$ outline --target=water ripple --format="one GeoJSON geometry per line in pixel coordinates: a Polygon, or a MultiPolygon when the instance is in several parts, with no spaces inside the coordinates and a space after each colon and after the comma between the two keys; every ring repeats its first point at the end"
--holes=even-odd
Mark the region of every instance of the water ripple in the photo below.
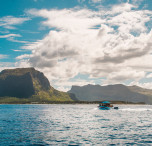
{"type": "Polygon", "coordinates": [[[93,104],[94,105],[57,105],[0,105],[0,145],[29,145],[33,146],[42,145],[61,145],[65,146],[76,145],[125,145],[152,145],[151,135],[152,127],[152,119],[150,118],[152,113],[152,106],[147,105],[139,106],[138,105],[130,106],[123,105],[119,106],[119,110],[112,110],[106,111],[98,110],[97,105],[93,104]]]}

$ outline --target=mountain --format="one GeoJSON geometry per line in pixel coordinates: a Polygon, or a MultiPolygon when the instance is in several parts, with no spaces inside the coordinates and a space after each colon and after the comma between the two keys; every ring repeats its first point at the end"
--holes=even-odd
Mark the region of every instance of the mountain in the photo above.
{"type": "Polygon", "coordinates": [[[83,101],[100,101],[104,100],[115,101],[121,101],[137,103],[139,102],[143,102],[147,104],[152,104],[152,90],[144,89],[137,86],[127,86],[120,84],[104,86],[96,85],[89,85],[91,84],[83,86],[82,87],[78,86],[72,86],[71,90],[67,92],[75,94],[78,100],[83,101]]]}
{"type": "Polygon", "coordinates": [[[152,90],[151,89],[147,89],[139,87],[134,85],[135,86],[128,86],[128,87],[131,91],[139,93],[147,96],[150,104],[151,102],[152,104],[152,90]]]}
{"type": "Polygon", "coordinates": [[[44,75],[43,73],[38,71],[33,68],[19,68],[15,69],[9,69],[3,70],[0,74],[0,100],[6,101],[8,98],[8,100],[13,99],[9,97],[13,97],[15,101],[16,100],[19,99],[28,101],[28,100],[36,102],[37,101],[72,101],[71,97],[70,96],[73,98],[74,95],[68,93],[62,92],[59,91],[50,86],[50,84],[48,80],[44,75]]]}

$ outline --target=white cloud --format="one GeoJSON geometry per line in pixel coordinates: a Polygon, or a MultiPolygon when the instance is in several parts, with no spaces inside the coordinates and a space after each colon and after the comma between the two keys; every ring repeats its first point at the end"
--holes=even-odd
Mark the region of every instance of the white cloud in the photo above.
{"type": "Polygon", "coordinates": [[[107,84],[114,84],[123,83],[124,81],[133,80],[137,81],[140,80],[140,79],[145,77],[145,72],[143,71],[139,71],[133,70],[133,69],[128,67],[128,68],[119,69],[119,70],[115,72],[113,71],[112,73],[108,74],[107,79],[102,83],[107,84]]]}
{"type": "Polygon", "coordinates": [[[28,41],[23,41],[15,39],[15,37],[21,37],[21,35],[19,34],[6,34],[4,35],[0,35],[0,38],[5,38],[10,41],[13,42],[24,43],[28,43],[28,41]]]}
{"type": "Polygon", "coordinates": [[[55,88],[60,91],[66,92],[70,90],[70,87],[67,87],[62,86],[55,88]]]}
{"type": "Polygon", "coordinates": [[[24,50],[17,50],[11,49],[15,52],[22,52],[24,50]]]}
{"type": "Polygon", "coordinates": [[[147,75],[146,78],[152,78],[152,73],[151,73],[147,75]]]}
{"type": "Polygon", "coordinates": [[[132,8],[136,8],[137,7],[133,5],[128,3],[121,3],[123,4],[113,6],[112,9],[111,13],[115,14],[116,13],[122,13],[120,12],[129,11],[127,12],[131,11],[132,8]]]}
{"type": "Polygon", "coordinates": [[[97,3],[102,1],[104,0],[90,0],[94,3],[97,3]]]}
{"type": "MultiPolygon", "coordinates": [[[[5,16],[5,17],[0,18],[0,27],[6,28],[6,29],[16,29],[15,26],[21,24],[26,21],[30,20],[30,18],[18,17],[9,16],[5,16]]],[[[28,43],[27,41],[23,41],[15,39],[15,37],[21,37],[21,36],[20,34],[16,34],[10,33],[9,32],[8,30],[7,31],[5,30],[6,31],[1,31],[1,33],[4,33],[3,35],[0,35],[0,38],[5,38],[10,41],[13,42],[24,43],[28,43]],[[8,33],[10,34],[6,34],[7,33],[8,33]]]]}
{"type": "Polygon", "coordinates": [[[0,59],[3,59],[8,58],[8,55],[6,55],[0,54],[0,59]]]}
{"type": "Polygon", "coordinates": [[[135,85],[146,89],[152,89],[152,83],[151,82],[143,83],[138,82],[134,81],[129,84],[131,86],[135,85]]]}
{"type": "Polygon", "coordinates": [[[7,29],[15,29],[15,25],[17,25],[21,24],[26,21],[30,20],[30,18],[18,17],[9,16],[5,16],[5,17],[0,18],[0,27],[3,27],[7,29]]]}
{"type": "Polygon", "coordinates": [[[5,35],[0,35],[0,38],[4,38],[15,37],[21,37],[21,35],[17,34],[9,34],[5,35]]]}
{"type": "Polygon", "coordinates": [[[5,63],[7,62],[3,63],[5,62],[2,63],[6,65],[5,66],[1,65],[1,62],[0,65],[0,72],[6,69],[14,69],[16,67],[9,67],[12,66],[12,63],[9,62],[5,63]]]}
{"type": "Polygon", "coordinates": [[[85,30],[94,26],[101,24],[103,21],[99,18],[101,17],[96,16],[96,12],[86,9],[79,10],[75,9],[71,9],[55,10],[57,9],[51,10],[50,11],[45,9],[40,10],[32,9],[27,12],[33,15],[38,16],[39,16],[43,17],[47,19],[47,21],[43,21],[42,24],[51,28],[51,27],[55,27],[60,30],[63,30],[75,32],[83,30],[85,30]]]}
{"type": "Polygon", "coordinates": [[[152,14],[151,12],[147,12],[147,13],[143,11],[128,11],[130,12],[125,11],[120,14],[116,16],[112,17],[108,20],[108,24],[115,26],[118,26],[118,31],[125,34],[127,33],[127,34],[131,32],[136,32],[134,33],[140,34],[142,32],[146,32],[147,30],[146,25],[145,27],[146,22],[150,21],[150,16],[147,15],[152,14]]]}
{"type": "Polygon", "coordinates": [[[81,3],[85,2],[85,0],[78,0],[79,3],[81,3]]]}
{"type": "Polygon", "coordinates": [[[79,86],[82,86],[90,84],[95,84],[94,81],[88,81],[81,79],[77,79],[73,81],[70,81],[58,80],[56,84],[58,86],[69,86],[69,87],[73,85],[77,86],[75,85],[79,86]]]}
{"type": "Polygon", "coordinates": [[[12,42],[25,43],[30,43],[27,41],[18,40],[13,37],[8,37],[7,41],[8,40],[12,42]]]}
{"type": "MultiPolygon", "coordinates": [[[[107,10],[99,11],[93,11],[86,9],[81,9],[45,10],[47,9],[37,10],[33,9],[27,12],[35,16],[45,18],[46,20],[42,22],[42,26],[47,26],[50,28],[56,28],[50,31],[43,39],[33,43],[22,47],[25,49],[29,49],[33,51],[28,61],[29,66],[33,66],[42,71],[46,74],[50,81],[56,80],[55,85],[58,86],[63,87],[67,85],[69,86],[74,83],[69,82],[69,78],[74,78],[78,73],[83,74],[88,74],[92,77],[98,78],[101,77],[106,77],[107,80],[103,83],[123,82],[129,79],[137,81],[144,77],[147,71],[151,69],[150,63],[152,59],[151,54],[152,45],[151,41],[152,37],[152,32],[146,28],[146,23],[151,21],[152,12],[147,10],[136,10],[135,6],[127,3],[115,6],[108,11],[107,10]],[[64,81],[59,84],[58,82],[62,80],[64,81]],[[147,57],[149,59],[142,60],[147,57]]],[[[21,59],[27,55],[19,57],[21,59]]],[[[78,83],[83,83],[83,80],[78,83]]]]}
{"type": "Polygon", "coordinates": [[[90,84],[95,84],[93,80],[91,81],[89,81],[81,79],[77,79],[73,81],[69,81],[59,80],[56,82],[55,81],[55,86],[58,86],[57,89],[63,91],[69,91],[72,85],[78,86],[82,86],[90,84]]]}
{"type": "Polygon", "coordinates": [[[23,59],[30,58],[30,55],[28,54],[25,54],[21,55],[15,58],[18,59],[20,59],[18,60],[23,59]]]}
{"type": "Polygon", "coordinates": [[[136,5],[140,5],[143,1],[146,1],[144,0],[132,0],[132,3],[136,5]]]}

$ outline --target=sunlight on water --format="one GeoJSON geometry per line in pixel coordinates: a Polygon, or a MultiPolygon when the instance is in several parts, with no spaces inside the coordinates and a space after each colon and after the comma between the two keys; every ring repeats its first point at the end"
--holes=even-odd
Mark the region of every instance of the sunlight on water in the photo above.
{"type": "Polygon", "coordinates": [[[119,110],[112,109],[107,111],[103,111],[98,109],[96,104],[87,104],[89,105],[81,104],[70,105],[0,105],[0,144],[3,145],[66,145],[118,145],[152,145],[151,135],[152,127],[152,121],[151,117],[152,111],[152,106],[146,105],[115,105],[119,106],[119,110]]]}
{"type": "Polygon", "coordinates": [[[138,108],[134,109],[130,108],[125,108],[127,109],[121,109],[119,110],[128,111],[152,111],[152,109],[144,108],[138,108]]]}

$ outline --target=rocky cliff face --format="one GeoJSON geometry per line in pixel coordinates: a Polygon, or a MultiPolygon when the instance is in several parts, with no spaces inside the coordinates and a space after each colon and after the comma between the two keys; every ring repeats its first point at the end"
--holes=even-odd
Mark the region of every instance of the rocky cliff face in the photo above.
{"type": "Polygon", "coordinates": [[[0,97],[8,97],[27,98],[32,98],[40,100],[54,101],[58,100],[59,101],[71,101],[70,95],[67,93],[61,92],[57,90],[50,86],[50,84],[48,80],[44,75],[43,73],[38,71],[33,68],[19,68],[15,69],[11,69],[3,70],[0,74],[0,97]]]}
{"type": "Polygon", "coordinates": [[[9,96],[13,97],[26,98],[32,96],[32,95],[37,93],[40,90],[44,90],[46,91],[50,89],[51,88],[48,80],[41,72],[37,71],[33,68],[20,68],[16,69],[11,69],[3,70],[0,74],[0,96],[9,96]]]}
{"type": "MultiPolygon", "coordinates": [[[[88,85],[80,87],[81,86],[72,86],[71,91],[70,89],[69,93],[74,93],[78,99],[78,100],[85,101],[100,101],[104,100],[117,101],[134,102],[135,103],[139,102],[143,102],[148,104],[152,104],[152,96],[148,96],[142,92],[139,91],[144,91],[140,89],[142,88],[136,88],[136,90],[132,87],[125,86],[125,85],[118,84],[116,85],[101,86],[99,85],[88,85]]],[[[147,91],[145,90],[144,90],[145,92],[147,91]]]]}
{"type": "Polygon", "coordinates": [[[32,82],[32,78],[30,74],[31,73],[27,73],[19,76],[12,75],[8,75],[5,79],[0,79],[0,95],[1,97],[6,96],[18,97],[22,98],[27,97],[25,98],[29,97],[35,93],[34,87],[32,82]]]}

